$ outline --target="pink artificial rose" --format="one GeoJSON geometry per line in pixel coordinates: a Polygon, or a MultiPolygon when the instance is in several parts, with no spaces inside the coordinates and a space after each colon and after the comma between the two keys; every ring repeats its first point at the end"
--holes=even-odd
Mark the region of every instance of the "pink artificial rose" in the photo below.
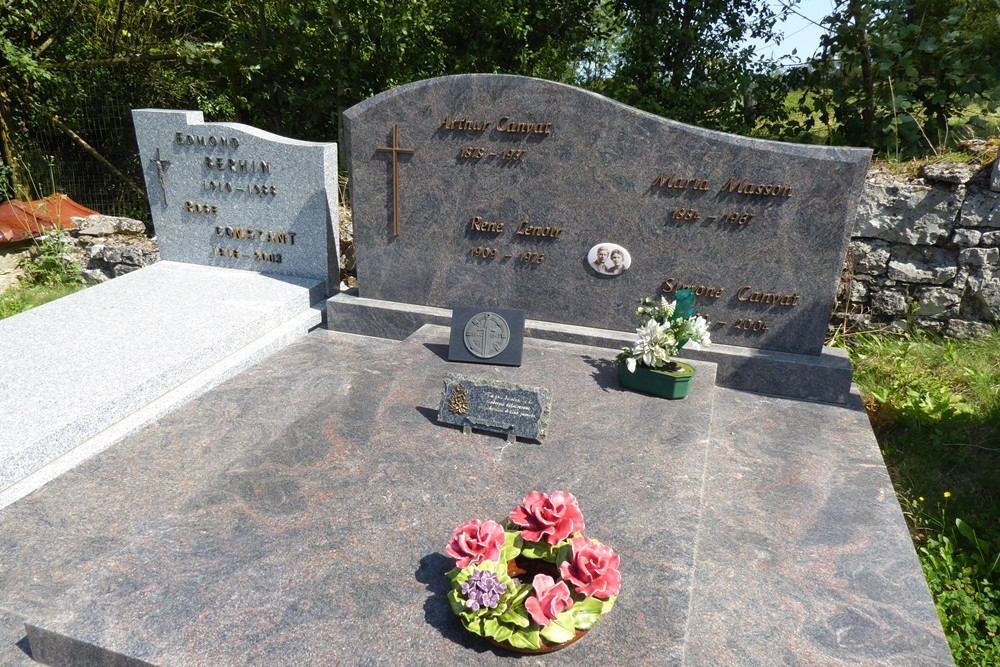
{"type": "Polygon", "coordinates": [[[569,587],[562,581],[556,583],[552,577],[544,574],[536,574],[532,583],[535,595],[527,598],[523,604],[534,622],[544,627],[548,626],[559,614],[573,606],[573,601],[570,596],[569,587]]]}
{"type": "Polygon", "coordinates": [[[540,542],[544,539],[549,545],[555,545],[567,538],[571,533],[584,531],[584,520],[576,499],[570,492],[554,491],[550,496],[534,491],[524,499],[521,505],[513,510],[509,516],[510,521],[521,527],[523,539],[533,542],[540,542]]]}
{"type": "Polygon", "coordinates": [[[445,550],[447,554],[455,558],[457,567],[464,568],[472,564],[478,564],[484,561],[499,561],[500,551],[505,542],[505,533],[503,527],[493,521],[480,522],[479,520],[473,520],[457,528],[445,550]]]}
{"type": "Polygon", "coordinates": [[[562,578],[572,583],[577,593],[590,597],[607,599],[619,595],[621,580],[619,569],[620,559],[611,548],[603,544],[598,544],[583,536],[576,536],[571,540],[572,550],[572,557],[559,566],[562,578]]]}

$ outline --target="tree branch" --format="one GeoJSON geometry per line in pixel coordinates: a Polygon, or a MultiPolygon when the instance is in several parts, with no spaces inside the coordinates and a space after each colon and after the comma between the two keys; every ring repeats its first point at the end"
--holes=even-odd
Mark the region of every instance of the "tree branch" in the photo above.
{"type": "Polygon", "coordinates": [[[39,63],[41,69],[57,70],[68,69],[77,69],[107,65],[128,64],[147,62],[173,60],[179,59],[181,55],[175,54],[143,54],[145,55],[128,56],[109,58],[60,63],[39,63]]]}
{"type": "Polygon", "coordinates": [[[50,35],[35,51],[33,55],[35,59],[39,58],[54,42],[56,38],[70,21],[71,17],[75,14],[79,6],[79,0],[74,0],[72,5],[61,22],[53,31],[50,35]]]}

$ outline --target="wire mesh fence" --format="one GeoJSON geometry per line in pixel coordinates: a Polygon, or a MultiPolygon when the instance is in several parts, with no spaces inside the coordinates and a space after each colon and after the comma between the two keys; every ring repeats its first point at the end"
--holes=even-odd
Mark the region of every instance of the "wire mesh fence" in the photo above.
{"type": "MultiPolygon", "coordinates": [[[[53,191],[65,193],[80,204],[104,214],[144,219],[149,217],[148,203],[137,192],[95,158],[86,152],[53,125],[37,129],[24,155],[36,192],[53,191]]],[[[103,116],[93,119],[90,127],[79,128],[78,134],[91,145],[114,148],[114,166],[136,184],[142,184],[142,175],[134,142],[130,116],[103,116]],[[128,156],[129,143],[133,154],[128,156]]]]}
{"type": "Polygon", "coordinates": [[[41,104],[22,109],[19,115],[17,144],[23,175],[30,180],[32,193],[40,197],[56,192],[62,192],[81,204],[104,214],[131,217],[149,222],[149,212],[131,115],[133,107],[198,108],[190,87],[182,84],[182,65],[177,63],[134,63],[65,71],[61,73],[60,88],[47,90],[41,104]]]}

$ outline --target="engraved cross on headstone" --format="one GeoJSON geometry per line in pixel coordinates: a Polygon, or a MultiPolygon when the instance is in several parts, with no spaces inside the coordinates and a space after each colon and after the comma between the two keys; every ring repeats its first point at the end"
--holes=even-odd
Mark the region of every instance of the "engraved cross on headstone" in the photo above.
{"type": "Polygon", "coordinates": [[[392,173],[393,195],[393,237],[399,236],[399,213],[398,190],[398,154],[401,153],[411,155],[415,153],[415,149],[411,148],[400,148],[398,137],[398,125],[394,124],[392,130],[392,146],[376,146],[376,152],[387,152],[392,154],[392,173]]]}
{"type": "Polygon", "coordinates": [[[159,146],[156,150],[156,157],[150,160],[156,165],[158,177],[162,191],[164,205],[168,205],[165,178],[165,167],[169,166],[171,162],[161,158],[159,146]]]}

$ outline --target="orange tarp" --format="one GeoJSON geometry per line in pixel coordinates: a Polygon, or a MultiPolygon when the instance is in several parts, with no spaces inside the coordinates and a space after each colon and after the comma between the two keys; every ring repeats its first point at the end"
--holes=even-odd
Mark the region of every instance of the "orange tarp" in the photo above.
{"type": "Polygon", "coordinates": [[[56,193],[41,200],[26,202],[13,200],[0,204],[0,243],[10,243],[36,237],[54,228],[65,229],[75,229],[76,225],[71,221],[71,217],[83,217],[97,214],[97,212],[82,206],[65,195],[56,193]]]}

